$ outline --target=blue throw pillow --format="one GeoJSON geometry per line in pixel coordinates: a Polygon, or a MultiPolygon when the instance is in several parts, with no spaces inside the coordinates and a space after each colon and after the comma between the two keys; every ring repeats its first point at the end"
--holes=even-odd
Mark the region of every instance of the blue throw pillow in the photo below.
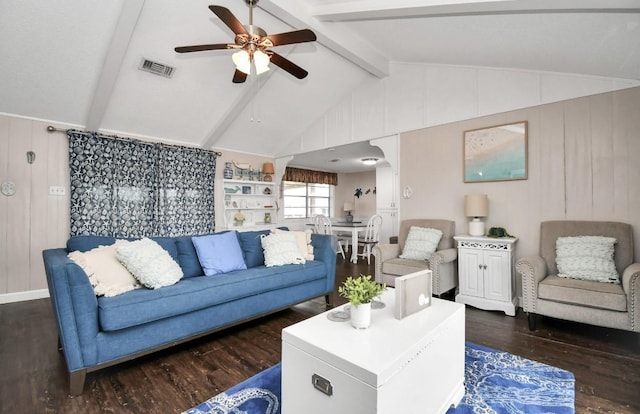
{"type": "Polygon", "coordinates": [[[236,270],[247,269],[235,230],[226,232],[203,236],[192,237],[192,241],[196,250],[199,261],[204,271],[205,275],[209,276],[236,270]]]}

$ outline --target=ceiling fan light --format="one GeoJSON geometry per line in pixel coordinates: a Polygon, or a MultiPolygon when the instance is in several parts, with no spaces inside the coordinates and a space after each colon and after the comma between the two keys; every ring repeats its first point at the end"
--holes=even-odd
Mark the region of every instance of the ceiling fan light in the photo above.
{"type": "Polygon", "coordinates": [[[236,69],[248,75],[250,74],[250,57],[248,53],[244,50],[240,50],[232,55],[232,59],[236,67],[236,69]]]}
{"type": "Polygon", "coordinates": [[[260,50],[256,50],[253,55],[253,58],[256,69],[256,74],[260,74],[265,72],[269,70],[269,65],[270,59],[267,54],[260,50]]]}

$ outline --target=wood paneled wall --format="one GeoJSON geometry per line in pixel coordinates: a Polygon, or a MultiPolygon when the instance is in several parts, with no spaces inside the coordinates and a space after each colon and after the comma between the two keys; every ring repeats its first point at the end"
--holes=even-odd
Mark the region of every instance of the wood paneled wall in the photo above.
{"type": "Polygon", "coordinates": [[[0,295],[21,292],[42,290],[47,288],[42,257],[42,249],[64,246],[69,234],[69,186],[68,147],[66,134],[57,132],[51,134],[45,130],[48,123],[39,121],[0,115],[0,182],[13,182],[17,188],[14,196],[0,195],[0,295]],[[63,196],[49,195],[49,186],[63,186],[67,193],[63,196]],[[34,164],[27,163],[27,151],[33,151],[36,156],[34,164]]]}
{"type": "Polygon", "coordinates": [[[290,144],[281,156],[292,155],[291,148],[300,149],[293,154],[378,138],[403,132],[456,122],[590,95],[639,86],[640,81],[605,78],[592,76],[500,68],[391,62],[390,67],[390,76],[380,79],[372,77],[346,96],[309,127],[298,139],[298,145],[290,144]]]}
{"type": "Polygon", "coordinates": [[[636,260],[640,260],[640,147],[640,88],[632,88],[478,118],[471,120],[418,130],[401,135],[400,189],[409,186],[414,190],[411,199],[401,199],[402,219],[420,217],[445,218],[456,220],[456,234],[467,234],[468,220],[464,215],[463,204],[464,194],[487,193],[489,198],[489,215],[485,220],[487,228],[500,225],[519,238],[516,257],[538,253],[540,221],[553,219],[608,220],[630,223],[634,228],[636,260]],[[528,179],[519,181],[463,183],[463,131],[524,120],[528,121],[528,179]]]}

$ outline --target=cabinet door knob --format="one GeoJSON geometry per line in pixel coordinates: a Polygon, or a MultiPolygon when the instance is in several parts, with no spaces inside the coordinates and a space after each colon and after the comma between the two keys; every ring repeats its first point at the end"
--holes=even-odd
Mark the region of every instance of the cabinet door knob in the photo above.
{"type": "Polygon", "coordinates": [[[485,264],[483,267],[484,271],[485,270],[487,269],[487,265],[485,264]]]}

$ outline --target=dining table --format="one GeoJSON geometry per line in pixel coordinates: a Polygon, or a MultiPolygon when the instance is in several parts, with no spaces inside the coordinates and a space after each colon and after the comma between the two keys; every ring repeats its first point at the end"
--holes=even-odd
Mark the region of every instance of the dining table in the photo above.
{"type": "Polygon", "coordinates": [[[365,231],[367,227],[367,223],[360,221],[355,221],[351,222],[336,222],[332,223],[332,230],[334,233],[339,232],[351,232],[352,252],[350,261],[353,263],[357,263],[358,243],[358,233],[361,231],[365,231]]]}

